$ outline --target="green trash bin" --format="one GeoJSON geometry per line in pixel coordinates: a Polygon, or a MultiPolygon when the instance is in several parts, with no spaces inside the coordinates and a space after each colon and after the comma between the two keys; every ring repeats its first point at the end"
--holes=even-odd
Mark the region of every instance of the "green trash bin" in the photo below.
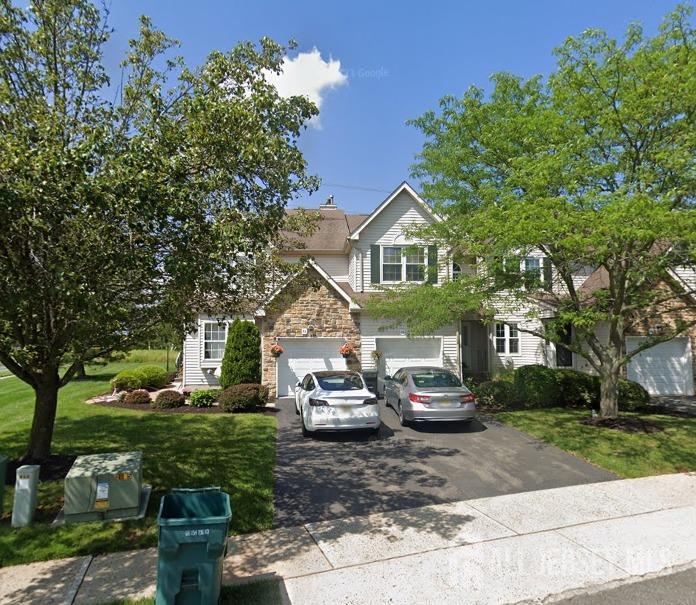
{"type": "Polygon", "coordinates": [[[223,561],[227,550],[227,538],[231,514],[229,495],[218,488],[176,489],[161,499],[158,520],[159,531],[156,605],[217,605],[220,593],[223,561]]]}
{"type": "Polygon", "coordinates": [[[3,507],[5,487],[6,473],[8,458],[0,453],[0,517],[3,513],[3,507]]]}

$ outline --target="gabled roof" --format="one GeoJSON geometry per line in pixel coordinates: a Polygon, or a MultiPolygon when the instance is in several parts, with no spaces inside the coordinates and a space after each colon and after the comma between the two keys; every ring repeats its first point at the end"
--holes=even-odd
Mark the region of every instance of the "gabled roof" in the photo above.
{"type": "Polygon", "coordinates": [[[422,199],[412,187],[405,181],[404,181],[361,223],[353,230],[349,237],[350,240],[358,240],[360,232],[372,222],[397,196],[403,192],[407,192],[424,210],[438,222],[443,218],[436,214],[426,201],[422,199]]]}
{"type": "MultiPolygon", "coordinates": [[[[361,308],[341,285],[340,285],[322,268],[312,259],[308,259],[304,264],[279,287],[273,292],[264,305],[267,305],[270,303],[291,283],[293,279],[299,275],[304,268],[308,266],[315,270],[332,288],[336,293],[348,303],[350,311],[359,311],[361,308]]],[[[261,316],[265,315],[264,310],[257,310],[256,315],[261,316]]]]}

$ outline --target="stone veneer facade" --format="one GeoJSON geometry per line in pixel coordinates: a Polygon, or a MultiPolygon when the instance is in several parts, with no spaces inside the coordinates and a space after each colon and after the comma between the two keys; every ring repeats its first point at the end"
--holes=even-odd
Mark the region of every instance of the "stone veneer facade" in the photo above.
{"type": "Polygon", "coordinates": [[[276,360],[269,351],[277,338],[288,337],[302,337],[302,329],[312,325],[314,329],[309,337],[342,337],[354,345],[358,353],[357,358],[349,358],[346,365],[350,369],[359,370],[360,330],[359,315],[350,312],[348,303],[330,286],[320,277],[316,286],[309,285],[301,287],[299,291],[289,293],[278,307],[266,311],[267,315],[260,320],[260,328],[262,339],[262,383],[269,388],[269,394],[273,399],[276,395],[276,360]]]}

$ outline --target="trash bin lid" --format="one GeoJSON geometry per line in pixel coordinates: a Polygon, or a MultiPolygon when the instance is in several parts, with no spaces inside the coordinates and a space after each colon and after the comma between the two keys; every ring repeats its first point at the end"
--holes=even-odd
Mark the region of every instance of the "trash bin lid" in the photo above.
{"type": "Polygon", "coordinates": [[[217,489],[203,489],[201,490],[176,490],[162,497],[158,517],[158,525],[180,525],[226,523],[232,515],[228,494],[217,489]]]}

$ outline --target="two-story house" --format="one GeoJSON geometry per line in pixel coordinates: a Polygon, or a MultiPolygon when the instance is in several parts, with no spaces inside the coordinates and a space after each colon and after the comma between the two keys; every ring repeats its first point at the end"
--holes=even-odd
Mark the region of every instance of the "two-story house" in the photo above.
{"type": "MultiPolygon", "coordinates": [[[[392,284],[430,280],[436,283],[453,277],[457,271],[468,270],[448,262],[445,251],[408,237],[409,227],[439,220],[430,207],[405,181],[369,214],[348,214],[330,200],[319,208],[321,219],[316,230],[301,241],[301,247],[285,251],[285,259],[291,262],[310,257],[306,270],[312,273],[313,285],[294,287],[292,278],[269,299],[269,304],[248,318],[259,326],[262,338],[262,382],[268,386],[272,397],[292,394],[295,385],[309,371],[327,369],[377,369],[381,375],[391,374],[400,367],[419,364],[445,366],[460,375],[487,375],[503,369],[536,363],[557,367],[588,368],[581,357],[516,327],[530,321],[522,311],[501,310],[496,322],[484,324],[478,316],[468,316],[429,335],[413,337],[402,327],[388,326],[364,312],[364,302],[383,287],[392,284]],[[346,360],[338,351],[346,343],[352,343],[357,355],[346,360]],[[279,357],[272,356],[271,347],[278,343],[284,351],[279,357]]],[[[691,340],[687,337],[644,352],[629,368],[629,375],[660,392],[693,394],[691,340]],[[689,375],[670,376],[674,367],[684,367],[689,375]]],[[[197,330],[186,337],[184,344],[184,386],[217,384],[215,375],[221,363],[226,337],[227,321],[218,317],[199,316],[197,330]]],[[[542,254],[521,258],[521,270],[547,272],[542,254]]],[[[592,268],[578,268],[577,286],[594,279],[592,268]]]]}

